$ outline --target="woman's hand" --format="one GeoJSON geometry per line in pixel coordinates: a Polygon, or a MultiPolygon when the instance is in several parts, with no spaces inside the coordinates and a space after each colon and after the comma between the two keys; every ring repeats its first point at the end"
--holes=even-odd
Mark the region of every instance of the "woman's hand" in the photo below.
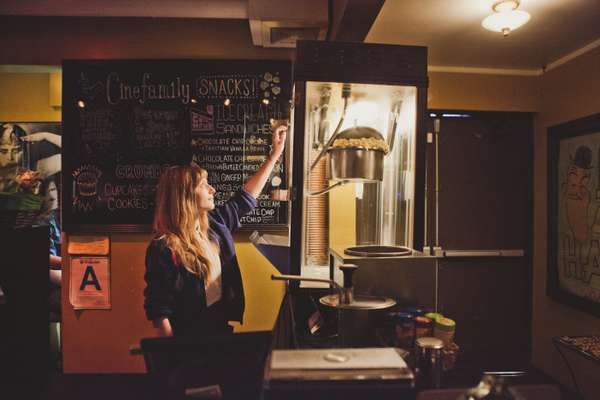
{"type": "Polygon", "coordinates": [[[161,317],[153,320],[153,324],[156,329],[157,335],[160,337],[166,337],[173,336],[173,333],[171,325],[169,319],[165,317],[161,317]]]}
{"type": "Polygon", "coordinates": [[[287,120],[271,120],[272,134],[272,146],[271,157],[275,160],[279,159],[282,154],[284,150],[288,128],[287,124],[287,120]]]}
{"type": "Polygon", "coordinates": [[[244,186],[245,190],[251,194],[254,198],[258,198],[264,187],[277,161],[282,154],[284,149],[288,127],[287,126],[287,120],[271,120],[272,134],[272,147],[270,155],[266,159],[257,171],[245,182],[244,186]]]}

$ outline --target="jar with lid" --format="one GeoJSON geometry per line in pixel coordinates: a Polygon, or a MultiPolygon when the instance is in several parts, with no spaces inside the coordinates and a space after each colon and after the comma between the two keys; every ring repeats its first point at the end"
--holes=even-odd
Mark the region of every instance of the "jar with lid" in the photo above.
{"type": "Polygon", "coordinates": [[[421,388],[438,388],[442,386],[443,363],[443,343],[440,339],[433,337],[421,337],[416,340],[415,353],[415,371],[417,375],[417,385],[421,388]]]}

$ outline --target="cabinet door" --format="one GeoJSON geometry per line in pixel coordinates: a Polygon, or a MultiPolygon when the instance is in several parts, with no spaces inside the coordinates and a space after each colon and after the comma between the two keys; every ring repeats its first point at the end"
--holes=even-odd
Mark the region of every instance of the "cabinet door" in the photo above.
{"type": "Polygon", "coordinates": [[[486,369],[517,368],[526,366],[530,360],[531,339],[530,334],[530,286],[528,276],[528,261],[522,258],[481,258],[444,260],[439,263],[439,308],[442,313],[455,320],[457,324],[455,341],[460,347],[460,365],[486,369]]]}

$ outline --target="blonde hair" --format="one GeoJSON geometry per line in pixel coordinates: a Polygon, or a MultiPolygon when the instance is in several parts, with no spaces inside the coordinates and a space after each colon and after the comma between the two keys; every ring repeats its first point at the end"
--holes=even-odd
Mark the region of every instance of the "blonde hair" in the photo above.
{"type": "Polygon", "coordinates": [[[190,272],[207,280],[212,270],[211,258],[207,252],[212,251],[218,251],[217,245],[209,236],[208,213],[198,207],[196,191],[202,180],[207,177],[207,171],[193,163],[189,165],[169,167],[161,176],[157,189],[153,231],[161,238],[165,238],[168,246],[175,255],[177,263],[182,265],[190,272]],[[205,242],[208,246],[202,244],[201,240],[205,242]]]}

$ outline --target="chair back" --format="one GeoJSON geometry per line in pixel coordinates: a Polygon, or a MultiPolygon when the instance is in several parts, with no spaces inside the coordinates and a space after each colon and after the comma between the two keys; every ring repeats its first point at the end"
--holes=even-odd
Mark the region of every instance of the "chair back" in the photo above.
{"type": "Polygon", "coordinates": [[[140,345],[148,373],[154,375],[155,379],[157,398],[170,399],[183,399],[187,394],[202,392],[208,393],[210,397],[233,399],[250,398],[259,398],[265,362],[271,343],[271,331],[262,331],[220,335],[199,338],[175,337],[145,338],[141,340],[140,345]]]}

